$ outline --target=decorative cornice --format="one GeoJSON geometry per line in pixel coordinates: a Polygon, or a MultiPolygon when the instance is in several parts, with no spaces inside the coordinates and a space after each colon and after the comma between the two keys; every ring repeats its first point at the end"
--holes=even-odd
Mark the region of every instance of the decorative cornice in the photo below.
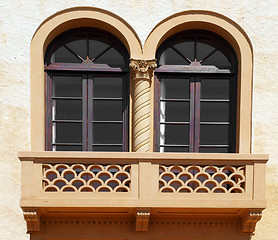
{"type": "Polygon", "coordinates": [[[249,234],[253,234],[255,231],[256,223],[261,219],[262,215],[262,211],[258,210],[250,210],[242,217],[241,222],[241,232],[244,233],[249,234]]]}
{"type": "Polygon", "coordinates": [[[139,232],[147,232],[148,230],[148,225],[150,214],[150,210],[137,210],[136,215],[136,231],[139,232]]]}
{"type": "Polygon", "coordinates": [[[208,220],[204,221],[191,220],[187,220],[181,221],[183,220],[177,221],[159,221],[153,220],[149,222],[152,225],[177,225],[182,226],[180,225],[193,226],[215,226],[219,227],[224,226],[234,226],[239,225],[239,222],[237,221],[223,221],[225,220],[212,221],[208,220]]]}
{"type": "Polygon", "coordinates": [[[27,210],[23,212],[24,218],[27,224],[27,233],[35,232],[39,232],[40,230],[40,216],[37,210],[27,210]]]}
{"type": "Polygon", "coordinates": [[[144,60],[130,59],[130,63],[129,65],[131,70],[132,76],[133,74],[133,79],[146,79],[150,80],[152,78],[154,70],[157,68],[156,59],[150,60],[144,60]]]}
{"type": "Polygon", "coordinates": [[[128,218],[128,219],[123,218],[119,219],[103,219],[87,217],[66,217],[58,218],[60,217],[45,218],[41,221],[42,224],[53,225],[107,225],[132,225],[136,223],[140,224],[139,223],[139,219],[141,222],[142,220],[146,222],[148,218],[148,224],[153,225],[175,225],[180,226],[184,225],[189,226],[215,226],[219,227],[224,226],[235,226],[240,225],[240,221],[237,219],[213,219],[215,220],[207,219],[191,219],[187,218],[183,219],[168,219],[162,220],[161,218],[157,219],[155,218],[150,220],[150,210],[137,210],[136,215],[136,222],[132,219],[128,218]]]}
{"type": "Polygon", "coordinates": [[[64,219],[54,218],[52,219],[48,219],[43,221],[43,224],[52,225],[65,225],[69,224],[80,225],[86,225],[84,224],[91,225],[130,225],[134,223],[133,221],[121,220],[102,220],[86,218],[74,218],[64,219]]]}

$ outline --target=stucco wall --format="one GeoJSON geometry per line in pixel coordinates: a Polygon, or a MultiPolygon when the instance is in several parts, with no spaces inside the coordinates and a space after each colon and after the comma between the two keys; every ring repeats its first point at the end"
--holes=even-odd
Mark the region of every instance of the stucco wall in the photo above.
{"type": "Polygon", "coordinates": [[[20,197],[20,163],[17,157],[17,152],[23,150],[30,150],[30,42],[35,31],[44,20],[53,14],[64,9],[79,6],[90,6],[104,9],[112,12],[127,21],[134,29],[143,43],[154,26],[167,17],[175,13],[188,10],[208,10],[222,14],[239,24],[245,31],[251,40],[253,46],[254,58],[252,137],[252,153],[266,153],[270,154],[267,170],[267,187],[266,192],[267,208],[263,213],[263,218],[257,226],[256,234],[252,239],[269,240],[276,239],[278,235],[278,130],[278,72],[278,23],[278,0],[257,1],[245,0],[212,0],[208,1],[182,0],[71,0],[64,1],[50,0],[14,0],[8,1],[0,0],[0,143],[0,223],[0,235],[2,240],[18,240],[29,239],[29,235],[25,234],[26,228],[19,205],[20,197]]]}

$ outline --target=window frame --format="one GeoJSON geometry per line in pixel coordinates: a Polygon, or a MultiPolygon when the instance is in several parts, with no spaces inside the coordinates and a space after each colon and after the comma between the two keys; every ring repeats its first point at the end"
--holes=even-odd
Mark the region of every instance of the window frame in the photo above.
{"type": "MultiPolygon", "coordinates": [[[[45,151],[53,151],[53,145],[59,145],[59,144],[53,142],[53,129],[52,124],[54,120],[52,118],[52,81],[53,83],[52,76],[82,76],[82,120],[81,118],[82,126],[82,137],[80,145],[82,146],[82,151],[93,151],[93,147],[90,147],[89,144],[94,145],[92,134],[93,122],[92,114],[93,112],[92,105],[89,110],[88,104],[93,105],[93,99],[88,100],[93,94],[93,78],[98,77],[122,77],[122,101],[123,117],[122,121],[123,127],[122,134],[122,152],[127,152],[129,149],[129,95],[130,91],[128,62],[129,58],[128,53],[123,44],[115,37],[111,34],[102,30],[94,28],[79,28],[64,32],[53,40],[45,54],[45,64],[44,68],[45,74],[45,151]],[[60,43],[61,39],[65,38],[68,36],[74,35],[84,31],[95,31],[99,36],[106,37],[110,37],[110,41],[114,40],[113,45],[117,45],[122,50],[121,54],[124,60],[124,69],[112,67],[104,64],[96,64],[84,59],[82,63],[50,63],[50,58],[54,51],[60,43]],[[88,123],[92,120],[92,124],[88,123]]],[[[99,144],[102,145],[108,145],[112,146],[114,144],[99,144]]],[[[60,145],[66,145],[65,143],[60,145]]]]}
{"type": "MultiPolygon", "coordinates": [[[[200,105],[203,100],[201,98],[201,78],[220,78],[225,77],[229,78],[229,100],[230,104],[229,111],[233,115],[229,116],[228,127],[229,125],[228,136],[228,152],[235,153],[237,145],[237,99],[238,92],[237,67],[237,57],[231,45],[224,39],[220,36],[212,32],[201,30],[190,30],[188,31],[183,31],[176,34],[165,40],[158,48],[156,58],[158,59],[169,46],[171,48],[171,42],[174,42],[176,38],[185,35],[189,32],[189,36],[193,34],[211,37],[219,41],[228,50],[231,58],[231,69],[215,69],[215,71],[208,71],[205,69],[206,65],[200,65],[196,60],[192,61],[190,65],[161,65],[155,70],[154,81],[155,85],[154,94],[154,102],[155,100],[154,109],[154,150],[160,152],[161,143],[160,140],[160,105],[161,100],[160,93],[161,86],[160,79],[169,77],[184,78],[190,78],[190,85],[189,89],[190,93],[189,99],[190,107],[188,144],[180,147],[188,147],[189,151],[187,152],[200,152],[200,147],[209,147],[216,148],[218,144],[209,144],[210,146],[206,146],[207,144],[200,144],[200,132],[201,124],[205,124],[201,123],[200,114],[201,109],[200,105]],[[181,67],[183,66],[188,66],[185,68],[181,67]]],[[[194,57],[196,57],[197,38],[194,36],[194,57]]],[[[178,54],[180,54],[177,49],[173,49],[178,54]]],[[[184,60],[191,61],[186,59],[184,60]]]]}

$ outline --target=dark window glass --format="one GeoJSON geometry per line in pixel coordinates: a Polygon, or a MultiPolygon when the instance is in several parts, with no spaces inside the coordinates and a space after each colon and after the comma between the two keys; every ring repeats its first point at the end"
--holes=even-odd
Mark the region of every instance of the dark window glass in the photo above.
{"type": "Polygon", "coordinates": [[[55,99],[57,100],[53,100],[53,106],[55,110],[54,120],[82,120],[82,100],[63,100],[55,99]]]}
{"type": "Polygon", "coordinates": [[[202,153],[227,153],[229,152],[229,148],[227,147],[204,147],[200,146],[199,148],[199,152],[202,153]]]}
{"type": "Polygon", "coordinates": [[[93,124],[93,143],[100,144],[121,144],[122,142],[122,131],[123,129],[122,124],[114,123],[97,123],[93,124]]]}
{"type": "Polygon", "coordinates": [[[201,90],[201,98],[204,99],[229,99],[229,84],[230,80],[228,79],[202,79],[201,82],[202,89],[201,90]]]}
{"type": "Polygon", "coordinates": [[[54,144],[53,148],[55,148],[52,150],[57,151],[82,151],[82,145],[78,146],[72,145],[66,145],[68,146],[64,145],[65,146],[61,145],[57,145],[55,146],[54,144]]]}
{"type": "Polygon", "coordinates": [[[168,146],[166,147],[160,147],[160,152],[189,152],[189,147],[184,147],[170,146],[172,147],[168,146]]]}
{"type": "Polygon", "coordinates": [[[123,119],[122,105],[122,101],[118,101],[102,100],[94,100],[93,103],[93,119],[96,121],[122,121],[123,119]]]}
{"type": "Polygon", "coordinates": [[[200,117],[201,122],[229,122],[229,102],[201,102],[200,117]]]}
{"type": "Polygon", "coordinates": [[[162,128],[165,128],[164,132],[165,133],[161,133],[161,137],[165,136],[165,144],[174,144],[181,145],[179,144],[185,145],[189,144],[189,125],[179,125],[165,124],[167,125],[162,124],[161,127],[161,132],[162,132],[162,128]]]}
{"type": "Polygon", "coordinates": [[[200,144],[206,144],[210,145],[215,144],[229,144],[229,126],[227,125],[201,125],[200,128],[200,144]]]}
{"type": "Polygon", "coordinates": [[[54,143],[82,143],[82,124],[80,123],[54,123],[53,125],[55,129],[54,138],[54,143]]]}
{"type": "Polygon", "coordinates": [[[52,54],[50,62],[53,63],[79,63],[82,61],[74,55],[64,46],[61,46],[52,54]]]}
{"type": "Polygon", "coordinates": [[[122,78],[116,77],[96,77],[94,78],[93,89],[93,94],[94,98],[121,98],[122,96],[122,78]]]}
{"type": "Polygon", "coordinates": [[[82,78],[78,76],[53,76],[53,97],[81,97],[82,95],[82,78]]]}
{"type": "Polygon", "coordinates": [[[188,102],[161,102],[161,112],[164,106],[165,110],[164,111],[165,118],[165,122],[189,122],[190,120],[190,103],[188,102]]]}
{"type": "Polygon", "coordinates": [[[171,79],[172,78],[168,78],[166,79],[162,79],[161,82],[161,89],[160,96],[161,94],[161,99],[189,99],[189,95],[190,89],[189,87],[190,79],[180,79],[175,78],[171,79]]]}
{"type": "Polygon", "coordinates": [[[122,150],[122,146],[99,146],[93,145],[93,150],[96,151],[112,152],[121,152],[122,150]]]}

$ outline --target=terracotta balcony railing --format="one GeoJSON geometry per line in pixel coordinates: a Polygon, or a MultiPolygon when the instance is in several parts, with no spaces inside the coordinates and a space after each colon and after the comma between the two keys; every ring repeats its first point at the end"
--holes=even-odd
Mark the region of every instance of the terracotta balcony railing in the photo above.
{"type": "Polygon", "coordinates": [[[161,216],[177,214],[211,214],[225,216],[235,216],[244,218],[247,211],[249,218],[252,211],[259,212],[265,208],[265,167],[269,156],[256,154],[210,154],[188,153],[108,153],[86,152],[19,152],[19,158],[22,164],[22,191],[21,206],[27,213],[30,209],[42,215],[67,212],[69,208],[74,212],[88,213],[97,211],[97,209],[108,209],[112,212],[130,214],[135,212],[138,218],[149,218],[150,214],[161,216]]]}

